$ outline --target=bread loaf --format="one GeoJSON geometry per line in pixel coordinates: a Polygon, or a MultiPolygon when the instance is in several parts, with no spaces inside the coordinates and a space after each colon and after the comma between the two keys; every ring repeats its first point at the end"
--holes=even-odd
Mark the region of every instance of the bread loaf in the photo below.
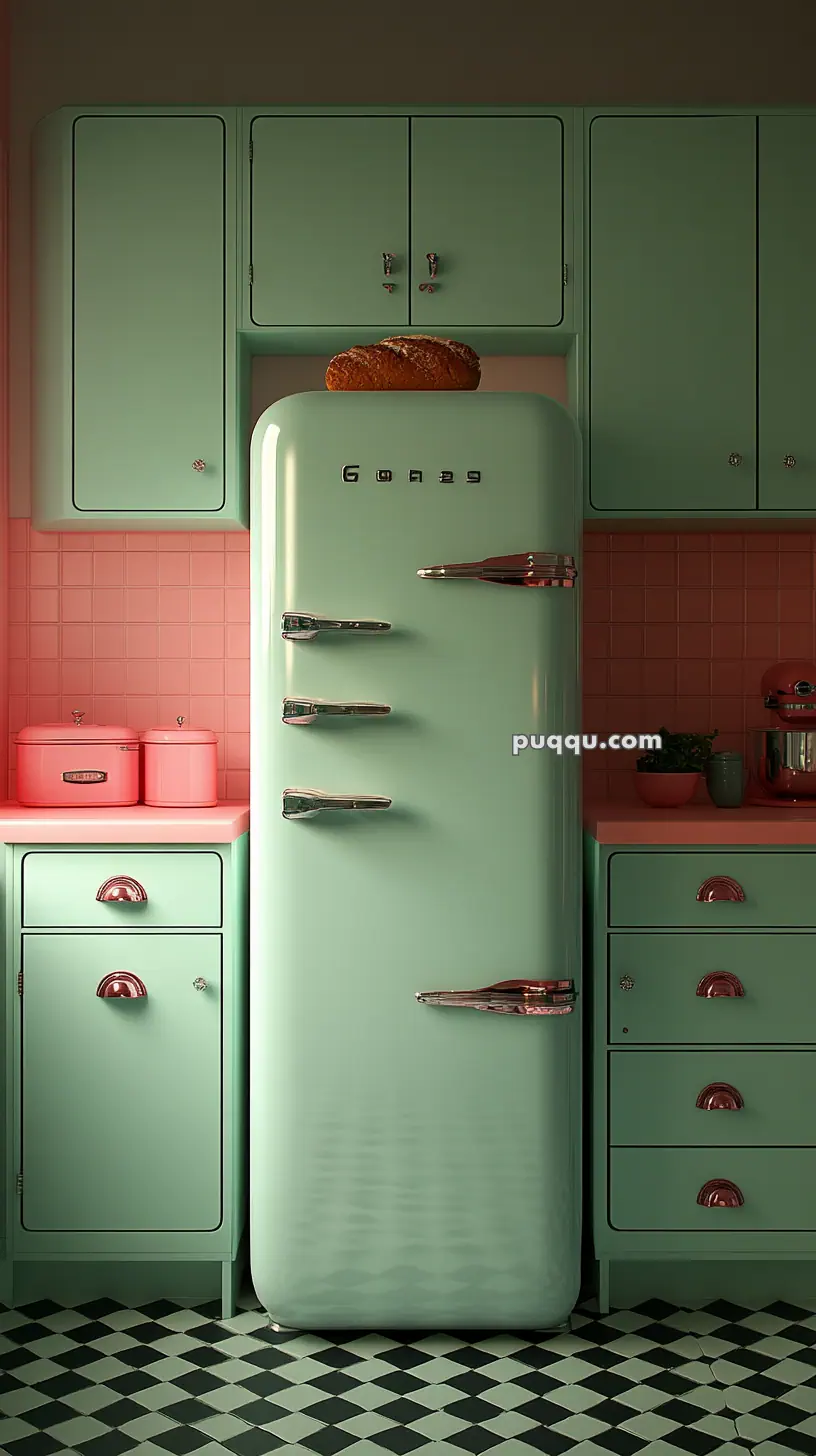
{"type": "Polygon", "coordinates": [[[457,341],[422,335],[392,337],[373,345],[353,347],[337,355],[331,360],[326,373],[326,388],[332,391],[432,390],[472,390],[478,387],[480,379],[480,363],[478,355],[466,345],[457,341]]]}

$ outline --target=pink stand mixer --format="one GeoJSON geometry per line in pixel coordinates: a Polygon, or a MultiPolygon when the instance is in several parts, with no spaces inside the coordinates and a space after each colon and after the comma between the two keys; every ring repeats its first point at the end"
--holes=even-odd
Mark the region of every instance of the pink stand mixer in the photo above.
{"type": "Polygon", "coordinates": [[[750,730],[752,779],[750,801],[757,805],[780,808],[806,804],[816,806],[816,663],[804,660],[793,660],[774,665],[763,674],[761,689],[765,707],[776,714],[780,726],[750,730]]]}

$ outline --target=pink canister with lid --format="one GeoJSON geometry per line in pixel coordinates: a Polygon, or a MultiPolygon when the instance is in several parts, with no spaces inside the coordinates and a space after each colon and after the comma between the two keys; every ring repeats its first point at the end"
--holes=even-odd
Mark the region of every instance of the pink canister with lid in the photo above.
{"type": "Polygon", "coordinates": [[[144,756],[144,804],[155,807],[214,807],[217,803],[217,735],[209,729],[185,726],[185,719],[179,716],[175,726],[159,727],[147,730],[141,734],[144,756]]]}
{"type": "Polygon", "coordinates": [[[55,723],[27,726],[16,734],[17,762],[17,800],[24,806],[70,808],[131,806],[139,802],[139,734],[133,729],[116,725],[85,724],[83,711],[74,710],[72,723],[55,723]]]}

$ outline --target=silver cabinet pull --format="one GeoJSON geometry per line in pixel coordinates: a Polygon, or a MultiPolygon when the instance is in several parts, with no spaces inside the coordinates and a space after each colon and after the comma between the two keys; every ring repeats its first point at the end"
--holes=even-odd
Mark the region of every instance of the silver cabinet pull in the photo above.
{"type": "Polygon", "coordinates": [[[391,623],[370,619],[332,619],[319,617],[309,614],[292,612],[283,614],[281,621],[281,636],[287,640],[311,640],[321,632],[360,632],[381,633],[391,631],[391,623]]]}
{"type": "Polygon", "coordinates": [[[313,724],[319,716],[382,716],[390,714],[391,710],[389,705],[368,702],[336,702],[304,697],[302,698],[284,698],[282,708],[282,721],[286,724],[313,724]]]}
{"type": "Polygon", "coordinates": [[[296,819],[312,817],[322,811],[332,810],[361,811],[383,810],[391,807],[392,799],[383,796],[334,794],[312,789],[288,789],[283,792],[283,818],[296,819]]]}
{"type": "Polygon", "coordinates": [[[521,554],[488,558],[479,562],[448,564],[423,568],[417,571],[417,576],[423,579],[447,580],[459,579],[478,580],[500,584],[535,587],[572,587],[577,577],[577,571],[573,557],[559,554],[530,552],[521,554]]]}
{"type": "Polygon", "coordinates": [[[415,993],[415,999],[423,1004],[471,1009],[502,1014],[533,1015],[563,1015],[572,1012],[577,996],[573,980],[551,980],[543,981],[507,980],[476,990],[454,991],[431,991],[415,993]]]}

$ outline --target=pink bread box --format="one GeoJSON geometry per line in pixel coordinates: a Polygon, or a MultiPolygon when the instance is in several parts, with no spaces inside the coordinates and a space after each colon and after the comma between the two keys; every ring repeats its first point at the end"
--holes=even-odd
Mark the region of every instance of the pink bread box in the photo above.
{"type": "Polygon", "coordinates": [[[209,729],[185,726],[185,718],[179,717],[174,726],[156,727],[141,734],[144,756],[144,804],[155,807],[214,807],[217,803],[217,735],[209,729]]]}
{"type": "Polygon", "coordinates": [[[72,723],[54,723],[28,726],[19,731],[15,740],[17,752],[17,800],[24,806],[71,808],[129,806],[139,802],[139,739],[136,730],[116,725],[84,724],[84,712],[75,709],[72,723]]]}

